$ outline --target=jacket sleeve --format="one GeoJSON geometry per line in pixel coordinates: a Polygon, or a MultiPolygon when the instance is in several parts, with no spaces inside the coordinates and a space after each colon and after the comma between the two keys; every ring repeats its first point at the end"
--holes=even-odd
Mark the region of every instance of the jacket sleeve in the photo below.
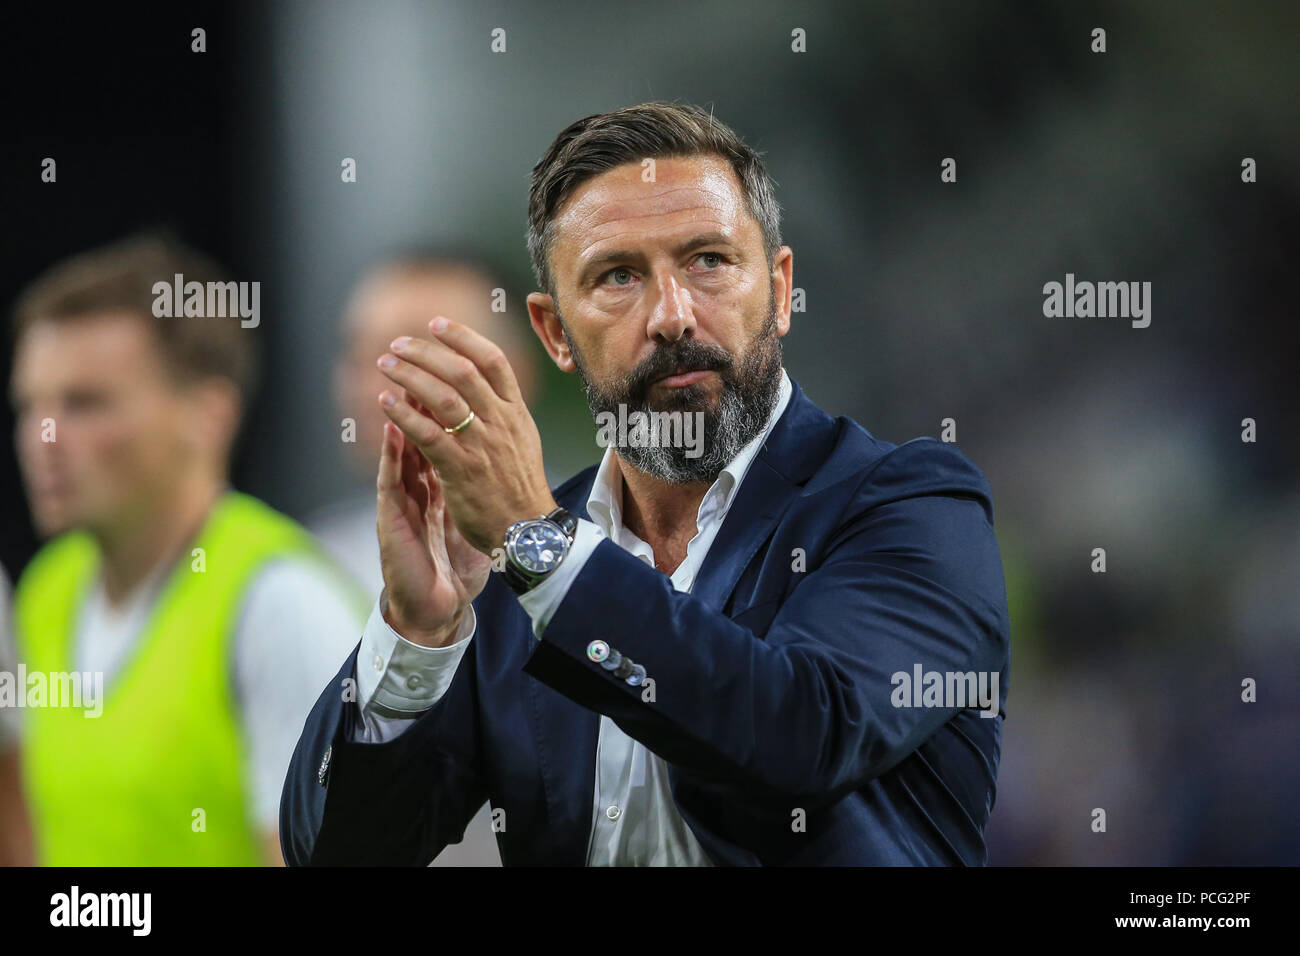
{"type": "Polygon", "coordinates": [[[280,805],[280,840],[287,865],[427,865],[446,845],[460,841],[471,818],[488,796],[477,767],[478,734],[475,716],[475,669],[472,660],[464,660],[446,693],[400,735],[383,743],[357,742],[361,719],[355,699],[356,649],[317,701],[304,726],[288,770],[280,805]]]}
{"type": "Polygon", "coordinates": [[[793,573],[790,588],[763,639],[698,598],[675,590],[667,577],[606,540],[591,555],[538,642],[524,669],[576,702],[612,717],[625,732],[701,783],[743,790],[748,799],[797,800],[808,807],[831,803],[899,763],[956,713],[957,707],[894,707],[895,673],[912,674],[917,663],[927,672],[1000,672],[1008,658],[1005,592],[987,484],[979,470],[950,445],[920,439],[892,450],[861,481],[831,533],[820,541],[796,542],[807,549],[808,570],[793,573]],[[654,682],[653,699],[588,658],[588,645],[598,637],[643,667],[654,682]]]}

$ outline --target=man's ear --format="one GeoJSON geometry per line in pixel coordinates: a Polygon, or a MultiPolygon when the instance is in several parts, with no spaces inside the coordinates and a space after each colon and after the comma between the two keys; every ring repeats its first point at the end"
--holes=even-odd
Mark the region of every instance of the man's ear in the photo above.
{"type": "Polygon", "coordinates": [[[191,425],[186,435],[207,453],[214,453],[224,466],[239,428],[242,402],[238,386],[225,378],[209,376],[190,384],[185,391],[191,425]]]}
{"type": "Polygon", "coordinates": [[[777,305],[777,336],[784,336],[789,330],[791,322],[793,253],[790,246],[782,246],[774,256],[771,275],[774,295],[777,305]]]}
{"type": "Polygon", "coordinates": [[[538,292],[528,294],[526,302],[533,330],[558,368],[567,373],[575,373],[577,368],[563,333],[563,327],[554,306],[554,300],[549,294],[538,292]]]}

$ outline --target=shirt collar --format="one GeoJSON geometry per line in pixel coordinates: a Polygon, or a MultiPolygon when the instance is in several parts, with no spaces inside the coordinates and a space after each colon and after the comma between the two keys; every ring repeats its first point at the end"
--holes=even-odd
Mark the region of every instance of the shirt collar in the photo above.
{"type": "MultiPolygon", "coordinates": [[[[708,509],[722,513],[728,508],[754,459],[789,403],[792,393],[792,386],[786,371],[782,367],[776,402],[763,429],[727,464],[701,501],[700,510],[701,515],[708,509]]],[[[596,474],[587,502],[587,512],[607,537],[614,538],[614,530],[622,527],[621,511],[623,482],[615,460],[616,452],[612,445],[607,447],[596,474]]]]}

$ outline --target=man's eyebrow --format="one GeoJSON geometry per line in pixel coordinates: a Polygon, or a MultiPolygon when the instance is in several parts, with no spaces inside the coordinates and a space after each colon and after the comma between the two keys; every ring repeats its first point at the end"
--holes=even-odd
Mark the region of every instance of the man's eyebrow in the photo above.
{"type": "MultiPolygon", "coordinates": [[[[580,274],[583,282],[608,264],[615,261],[631,261],[641,259],[643,255],[640,251],[622,249],[617,249],[595,255],[584,264],[580,274]]],[[[682,242],[673,249],[674,255],[682,255],[702,246],[718,244],[732,245],[732,239],[721,232],[710,232],[697,235],[682,242]]]]}

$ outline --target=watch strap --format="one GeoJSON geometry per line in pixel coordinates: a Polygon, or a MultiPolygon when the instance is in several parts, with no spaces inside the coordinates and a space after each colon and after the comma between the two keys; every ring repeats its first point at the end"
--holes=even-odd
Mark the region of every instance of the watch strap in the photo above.
{"type": "MultiPolygon", "coordinates": [[[[540,584],[553,571],[541,576],[533,576],[527,575],[514,565],[507,555],[502,572],[506,584],[517,594],[523,594],[540,584]]],[[[545,520],[557,525],[565,535],[571,545],[575,537],[578,519],[570,512],[560,506],[548,514],[532,520],[545,520]]]]}
{"type": "Polygon", "coordinates": [[[549,514],[544,517],[558,525],[561,529],[572,542],[576,534],[578,520],[576,516],[562,507],[558,507],[549,514]]]}
{"type": "Polygon", "coordinates": [[[520,571],[507,559],[503,565],[502,574],[505,582],[515,594],[522,594],[530,590],[535,583],[524,577],[520,571]]]}

